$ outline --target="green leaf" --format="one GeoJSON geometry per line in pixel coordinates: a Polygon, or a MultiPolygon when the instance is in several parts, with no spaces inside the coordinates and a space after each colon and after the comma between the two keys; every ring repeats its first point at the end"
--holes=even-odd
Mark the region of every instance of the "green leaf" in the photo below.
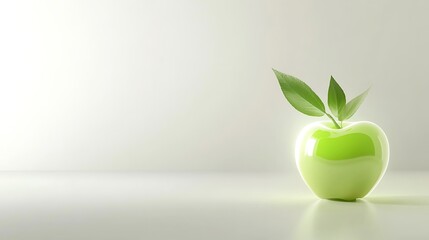
{"type": "Polygon", "coordinates": [[[354,115],[357,110],[360,106],[367,95],[369,91],[369,89],[363,93],[356,97],[346,104],[346,105],[340,113],[338,119],[341,121],[347,120],[348,119],[354,115]]]}
{"type": "Polygon", "coordinates": [[[346,104],[346,98],[343,90],[332,76],[331,75],[328,93],[328,105],[332,113],[337,118],[339,114],[345,106],[346,104]]]}
{"type": "Polygon", "coordinates": [[[284,95],[291,105],[297,110],[307,115],[312,116],[323,116],[325,113],[325,107],[322,101],[312,89],[306,84],[304,82],[293,76],[285,74],[273,69],[274,72],[278,80],[284,95]]]}

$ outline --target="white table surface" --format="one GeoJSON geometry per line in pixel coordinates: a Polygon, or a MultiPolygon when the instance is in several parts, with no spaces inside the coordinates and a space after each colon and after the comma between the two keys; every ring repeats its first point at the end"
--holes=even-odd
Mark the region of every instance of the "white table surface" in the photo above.
{"type": "Polygon", "coordinates": [[[307,188],[297,174],[242,174],[238,173],[220,174],[148,174],[135,172],[130,173],[52,172],[1,172],[0,177],[0,240],[27,240],[109,239],[182,240],[180,239],[219,240],[261,239],[265,240],[308,239],[429,239],[429,172],[387,172],[382,181],[369,196],[356,202],[339,202],[317,199],[307,188]]]}

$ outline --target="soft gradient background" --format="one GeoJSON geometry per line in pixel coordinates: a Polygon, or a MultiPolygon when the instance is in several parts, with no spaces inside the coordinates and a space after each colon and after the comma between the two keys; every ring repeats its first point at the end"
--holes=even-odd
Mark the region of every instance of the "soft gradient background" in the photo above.
{"type": "Polygon", "coordinates": [[[306,124],[320,119],[305,116],[297,112],[286,102],[271,71],[272,67],[304,79],[325,101],[330,74],[334,75],[351,98],[372,86],[369,96],[353,119],[374,121],[386,131],[391,145],[390,170],[428,170],[427,143],[429,115],[427,111],[429,32],[429,1],[336,1],[262,1],[223,0],[213,1],[179,0],[141,1],[134,0],[110,1],[85,0],[61,1],[36,1],[0,1],[0,170],[136,170],[159,171],[295,171],[293,156],[295,137],[306,124]]]}

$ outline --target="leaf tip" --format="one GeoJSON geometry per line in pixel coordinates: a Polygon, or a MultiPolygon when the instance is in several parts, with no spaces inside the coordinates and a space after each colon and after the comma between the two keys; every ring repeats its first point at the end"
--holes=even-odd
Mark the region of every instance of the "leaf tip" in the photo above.
{"type": "Polygon", "coordinates": [[[331,74],[330,79],[331,84],[332,82],[336,84],[337,85],[339,85],[333,76],[331,74]]]}
{"type": "Polygon", "coordinates": [[[279,72],[279,71],[274,68],[271,68],[273,72],[277,75],[279,72]]]}
{"type": "Polygon", "coordinates": [[[367,88],[363,94],[366,95],[364,96],[368,95],[369,92],[371,88],[371,85],[368,89],[367,88]]]}

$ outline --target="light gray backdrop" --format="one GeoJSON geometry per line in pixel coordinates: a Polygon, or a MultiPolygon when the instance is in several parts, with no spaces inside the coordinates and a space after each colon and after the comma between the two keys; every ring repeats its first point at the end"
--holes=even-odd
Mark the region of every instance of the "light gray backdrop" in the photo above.
{"type": "Polygon", "coordinates": [[[285,100],[271,71],[272,67],[297,76],[306,81],[325,101],[330,74],[334,75],[349,96],[353,97],[372,85],[369,96],[353,119],[373,121],[381,126],[388,135],[391,146],[391,169],[428,170],[428,124],[429,28],[429,1],[312,1],[172,0],[148,1],[126,0],[118,1],[79,0],[67,1],[1,1],[0,6],[0,170],[116,170],[184,171],[295,171],[293,152],[296,135],[305,124],[322,119],[304,116],[293,109],[285,100]]]}

